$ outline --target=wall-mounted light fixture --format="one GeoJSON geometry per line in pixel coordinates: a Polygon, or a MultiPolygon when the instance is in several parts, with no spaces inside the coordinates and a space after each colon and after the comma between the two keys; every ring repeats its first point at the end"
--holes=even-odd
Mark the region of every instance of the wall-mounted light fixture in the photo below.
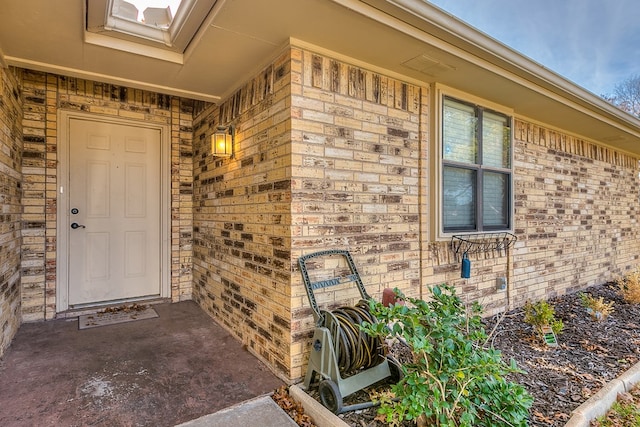
{"type": "Polygon", "coordinates": [[[218,126],[211,137],[211,152],[214,157],[227,157],[225,158],[233,157],[233,148],[235,136],[235,129],[233,125],[227,126],[218,126]]]}

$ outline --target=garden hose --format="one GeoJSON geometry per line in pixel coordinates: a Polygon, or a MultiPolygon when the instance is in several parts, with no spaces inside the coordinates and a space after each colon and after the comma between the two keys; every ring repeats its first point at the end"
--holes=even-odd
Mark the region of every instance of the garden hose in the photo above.
{"type": "Polygon", "coordinates": [[[336,358],[338,363],[338,367],[341,374],[351,374],[361,369],[366,369],[374,366],[380,363],[379,356],[380,344],[380,340],[369,335],[362,331],[359,327],[363,322],[367,322],[371,324],[377,323],[377,319],[370,313],[367,301],[361,301],[354,307],[340,307],[330,312],[332,316],[337,322],[333,338],[334,344],[334,349],[337,348],[336,358]]]}

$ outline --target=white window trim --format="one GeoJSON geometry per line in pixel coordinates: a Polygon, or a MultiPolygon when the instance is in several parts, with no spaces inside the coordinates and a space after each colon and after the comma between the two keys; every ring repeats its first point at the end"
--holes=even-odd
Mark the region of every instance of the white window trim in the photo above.
{"type": "Polygon", "coordinates": [[[515,219],[515,197],[514,178],[515,174],[514,155],[514,131],[513,127],[515,122],[514,110],[506,107],[452,88],[437,83],[432,86],[431,95],[432,112],[430,126],[431,130],[430,135],[431,144],[430,151],[432,155],[429,164],[431,172],[426,179],[430,179],[428,188],[431,195],[429,199],[431,224],[430,231],[434,241],[443,241],[450,240],[455,235],[481,235],[505,231],[513,234],[515,219]],[[451,232],[444,232],[444,221],[442,207],[443,180],[442,137],[442,117],[443,101],[445,96],[480,106],[505,115],[510,118],[511,126],[511,139],[510,162],[511,166],[510,183],[511,192],[510,207],[510,227],[504,230],[451,232]]]}

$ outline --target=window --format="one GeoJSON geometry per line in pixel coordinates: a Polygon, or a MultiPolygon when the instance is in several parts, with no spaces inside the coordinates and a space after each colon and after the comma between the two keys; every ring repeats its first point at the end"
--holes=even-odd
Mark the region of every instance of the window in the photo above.
{"type": "Polygon", "coordinates": [[[511,158],[511,133],[510,118],[506,115],[448,97],[443,98],[442,124],[442,183],[441,200],[443,228],[444,233],[466,232],[505,231],[511,229],[511,192],[512,171],[511,158]]]}

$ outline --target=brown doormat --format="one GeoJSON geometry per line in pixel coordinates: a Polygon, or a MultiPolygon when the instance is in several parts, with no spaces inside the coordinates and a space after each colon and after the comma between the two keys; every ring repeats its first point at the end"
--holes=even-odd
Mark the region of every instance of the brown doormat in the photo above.
{"type": "Polygon", "coordinates": [[[128,322],[139,320],[154,318],[158,317],[157,313],[152,307],[135,304],[130,306],[111,307],[97,313],[84,315],[79,316],[79,330],[102,326],[128,322]]]}

